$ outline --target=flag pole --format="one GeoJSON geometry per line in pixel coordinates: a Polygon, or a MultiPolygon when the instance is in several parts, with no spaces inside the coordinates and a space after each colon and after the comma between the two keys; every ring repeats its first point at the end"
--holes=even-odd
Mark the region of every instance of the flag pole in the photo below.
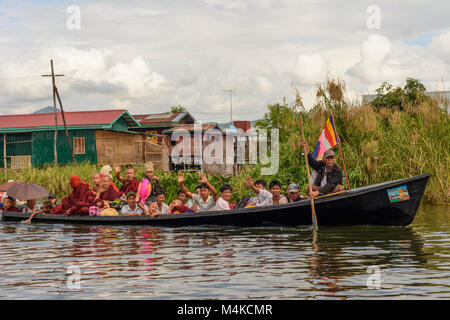
{"type": "Polygon", "coordinates": [[[330,114],[331,116],[333,121],[334,127],[335,133],[336,131],[338,145],[340,153],[341,159],[343,165],[344,173],[345,176],[348,189],[349,190],[351,190],[348,177],[344,160],[343,154],[341,148],[341,141],[340,139],[336,127],[337,129],[336,123],[335,123],[333,114],[330,110],[330,114]]]}
{"type": "MultiPolygon", "coordinates": [[[[311,180],[310,175],[309,164],[307,155],[308,153],[306,149],[306,146],[304,144],[304,152],[306,164],[307,173],[308,183],[309,192],[311,205],[312,215],[312,219],[314,231],[318,231],[317,219],[315,210],[314,201],[313,197],[311,196],[312,190],[311,180]]],[[[302,116],[300,111],[299,113],[300,124],[302,139],[302,141],[305,141],[302,120],[302,116]]]]}

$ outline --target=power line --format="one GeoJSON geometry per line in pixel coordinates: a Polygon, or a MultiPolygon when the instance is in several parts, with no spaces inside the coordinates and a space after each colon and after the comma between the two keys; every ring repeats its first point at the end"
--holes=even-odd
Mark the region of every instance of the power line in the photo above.
{"type": "Polygon", "coordinates": [[[4,78],[0,78],[0,81],[19,80],[24,80],[29,79],[27,80],[33,79],[40,78],[40,76],[28,76],[26,77],[20,77],[4,78]]]}
{"type": "Polygon", "coordinates": [[[64,81],[76,87],[95,92],[108,96],[115,98],[130,100],[133,102],[141,104],[148,106],[152,108],[156,108],[160,109],[165,107],[162,106],[157,106],[149,103],[140,99],[128,96],[118,95],[106,90],[97,88],[83,84],[82,84],[77,80],[68,76],[67,75],[67,79],[61,79],[64,81]]]}

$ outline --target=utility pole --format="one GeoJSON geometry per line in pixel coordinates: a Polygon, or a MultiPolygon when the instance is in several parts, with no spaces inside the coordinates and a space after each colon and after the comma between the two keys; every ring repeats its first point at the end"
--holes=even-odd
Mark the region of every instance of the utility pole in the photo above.
{"type": "Polygon", "coordinates": [[[75,159],[70,139],[68,133],[66,124],[64,114],[62,103],[55,83],[55,77],[60,77],[65,75],[63,74],[55,74],[54,71],[53,60],[50,60],[51,70],[51,74],[47,75],[40,75],[43,77],[52,77],[52,86],[53,100],[55,120],[55,124],[54,145],[54,157],[55,165],[59,164],[58,163],[57,150],[57,140],[58,130],[57,115],[56,98],[58,98],[61,110],[63,120],[67,139],[68,140],[68,144],[74,161],[75,163],[75,159]]]}
{"type": "Polygon", "coordinates": [[[224,90],[224,91],[229,93],[230,95],[230,119],[231,125],[235,125],[233,124],[232,109],[232,94],[236,95],[235,94],[236,90],[234,89],[228,89],[224,90]]]}
{"type": "Polygon", "coordinates": [[[72,145],[67,128],[67,127],[65,119],[64,111],[62,103],[57,87],[55,87],[55,91],[61,110],[61,112],[65,130],[67,140],[69,148],[71,152],[72,158],[74,163],[76,163],[76,161],[73,150],[72,145]]]}

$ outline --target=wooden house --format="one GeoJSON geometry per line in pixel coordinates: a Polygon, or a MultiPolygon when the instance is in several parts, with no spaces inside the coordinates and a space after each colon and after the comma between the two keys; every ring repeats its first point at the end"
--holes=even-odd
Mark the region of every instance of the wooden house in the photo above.
{"type": "Polygon", "coordinates": [[[149,114],[133,115],[133,118],[140,124],[129,129],[137,132],[144,132],[149,135],[149,140],[156,144],[162,144],[165,140],[163,131],[168,130],[182,124],[194,124],[195,120],[191,114],[187,112],[181,112],[177,113],[171,113],[149,114]]]}
{"type": "MultiPolygon", "coordinates": [[[[172,134],[176,131],[180,130],[189,132],[190,136],[190,152],[189,154],[182,152],[181,156],[190,158],[190,164],[179,164],[175,165],[172,160],[170,164],[170,169],[174,171],[181,170],[197,170],[202,169],[206,173],[221,174],[219,175],[229,176],[235,174],[236,166],[233,164],[227,164],[226,157],[227,146],[226,141],[226,133],[219,127],[217,123],[208,123],[206,124],[179,124],[178,126],[162,131],[166,136],[166,145],[170,146],[169,149],[169,155],[171,154],[172,150],[178,143],[182,143],[182,141],[175,138],[178,141],[172,141],[172,134]],[[222,146],[222,163],[214,163],[208,164],[203,158],[203,152],[208,145],[213,142],[217,138],[207,138],[208,142],[204,140],[205,135],[212,130],[214,130],[219,133],[222,146]],[[202,145],[201,143],[202,150],[199,149],[194,141],[194,130],[201,130],[202,136],[202,145]],[[195,164],[200,162],[201,160],[202,164],[195,164]]],[[[235,152],[235,143],[233,139],[230,147],[233,148],[233,152],[235,152]]]]}
{"type": "MultiPolygon", "coordinates": [[[[116,165],[141,163],[146,160],[146,142],[147,134],[129,131],[131,127],[136,128],[141,125],[125,110],[103,110],[99,111],[64,112],[69,136],[73,149],[76,162],[85,162],[116,165]]],[[[0,168],[12,168],[37,167],[55,163],[54,149],[55,117],[53,113],[40,114],[4,115],[0,116],[0,149],[3,153],[3,157],[0,157],[0,168]]],[[[73,162],[67,138],[63,124],[62,113],[57,113],[57,164],[68,164],[73,162]]],[[[154,161],[159,162],[155,154],[160,153],[160,159],[164,153],[160,146],[155,145],[152,149],[154,161]]]]}

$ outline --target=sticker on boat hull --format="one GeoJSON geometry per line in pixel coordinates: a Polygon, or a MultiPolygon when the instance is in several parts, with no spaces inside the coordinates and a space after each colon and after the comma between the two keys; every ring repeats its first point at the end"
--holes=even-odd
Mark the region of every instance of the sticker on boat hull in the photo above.
{"type": "Polygon", "coordinates": [[[410,199],[408,191],[406,186],[401,186],[396,188],[390,189],[388,189],[387,192],[391,203],[396,202],[405,201],[410,199]]]}

